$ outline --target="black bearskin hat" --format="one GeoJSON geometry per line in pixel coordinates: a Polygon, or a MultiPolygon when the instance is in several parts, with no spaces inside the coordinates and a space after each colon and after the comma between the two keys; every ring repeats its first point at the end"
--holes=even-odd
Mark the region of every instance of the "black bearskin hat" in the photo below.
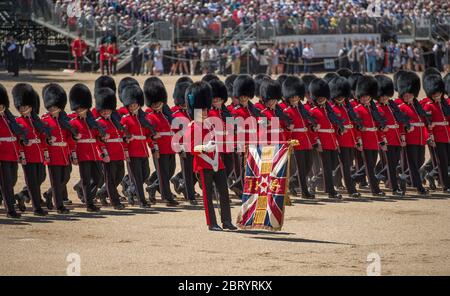
{"type": "Polygon", "coordinates": [[[373,99],[377,99],[378,89],[378,85],[377,81],[374,77],[366,75],[358,79],[355,95],[359,99],[363,96],[369,96],[373,99]]]}
{"type": "Polygon", "coordinates": [[[98,111],[107,109],[112,110],[116,110],[117,106],[117,101],[115,93],[113,90],[107,87],[103,87],[95,90],[95,106],[98,111]]]}
{"type": "Polygon", "coordinates": [[[385,75],[376,75],[375,78],[377,80],[378,86],[378,90],[377,97],[388,96],[386,97],[392,98],[394,94],[394,87],[393,80],[389,77],[385,75]]]}
{"type": "Polygon", "coordinates": [[[234,82],[237,77],[237,75],[235,74],[230,74],[225,80],[225,85],[227,89],[228,97],[233,97],[233,86],[234,82]]]}
{"type": "Polygon", "coordinates": [[[414,72],[409,71],[399,75],[397,79],[397,85],[398,93],[399,97],[403,97],[404,94],[409,93],[413,94],[415,98],[416,97],[418,96],[420,89],[420,79],[418,75],[414,72]]]}
{"type": "Polygon", "coordinates": [[[109,76],[103,75],[102,75],[95,80],[95,84],[94,93],[95,91],[96,90],[105,87],[107,87],[111,89],[115,92],[116,92],[116,84],[113,78],[109,76]]]}
{"type": "Polygon", "coordinates": [[[305,89],[305,93],[309,93],[309,86],[312,81],[318,78],[316,76],[312,74],[302,75],[301,79],[304,83],[305,89]]]}
{"type": "Polygon", "coordinates": [[[6,107],[4,108],[9,108],[10,105],[9,98],[6,88],[1,84],[0,85],[0,105],[4,105],[6,107]]]}
{"type": "Polygon", "coordinates": [[[426,76],[425,76],[423,81],[423,85],[424,91],[426,94],[428,98],[432,98],[432,95],[437,93],[440,92],[443,94],[445,93],[445,85],[440,75],[434,74],[430,74],[426,76]]]}
{"type": "Polygon", "coordinates": [[[228,95],[227,90],[225,85],[222,81],[218,80],[213,80],[208,83],[210,84],[212,91],[212,97],[215,98],[220,98],[225,102],[227,101],[228,97],[228,95]]]}
{"type": "Polygon", "coordinates": [[[328,85],[325,80],[318,78],[317,78],[312,81],[311,82],[309,86],[309,91],[311,98],[315,101],[322,97],[326,98],[328,101],[330,97],[330,90],[328,85]]]}
{"type": "Polygon", "coordinates": [[[177,81],[177,82],[174,89],[173,96],[174,103],[177,107],[178,106],[185,104],[185,93],[187,89],[193,82],[184,81],[180,82],[177,81]]]}
{"type": "Polygon", "coordinates": [[[119,99],[122,103],[123,101],[122,96],[122,92],[125,88],[126,87],[130,85],[135,85],[139,86],[139,84],[137,80],[131,77],[125,77],[119,82],[118,91],[119,99]]]}
{"type": "Polygon", "coordinates": [[[289,99],[297,96],[301,99],[303,99],[305,95],[305,85],[303,81],[299,78],[296,76],[290,76],[288,77],[287,77],[282,86],[282,92],[284,99],[288,100],[289,99]]]}
{"type": "Polygon", "coordinates": [[[154,103],[161,102],[165,104],[167,103],[167,92],[163,83],[158,77],[150,77],[145,81],[144,86],[144,90],[145,104],[149,107],[154,103]]]}
{"type": "Polygon", "coordinates": [[[251,99],[253,98],[255,91],[255,83],[253,79],[250,75],[245,74],[241,74],[239,75],[238,75],[233,84],[233,97],[237,98],[245,96],[245,97],[249,97],[251,99]]]}
{"type": "Polygon", "coordinates": [[[144,95],[142,90],[139,86],[139,85],[134,84],[130,84],[123,89],[121,93],[122,99],[122,103],[126,106],[128,106],[134,103],[140,104],[138,105],[143,107],[144,103],[144,95]]]}
{"type": "Polygon", "coordinates": [[[31,85],[27,83],[19,83],[14,86],[12,90],[12,94],[14,102],[14,104],[17,110],[22,106],[31,106],[36,113],[40,112],[39,111],[39,106],[40,104],[38,95],[31,85]]]}
{"type": "Polygon", "coordinates": [[[352,74],[353,73],[350,69],[346,68],[341,68],[336,71],[336,72],[338,75],[348,79],[352,74]]]}
{"type": "Polygon", "coordinates": [[[79,108],[83,108],[88,109],[92,108],[92,96],[91,92],[88,87],[84,84],[79,83],[74,85],[71,89],[69,93],[69,98],[71,110],[74,111],[79,108]]]}
{"type": "Polygon", "coordinates": [[[351,90],[350,85],[347,79],[343,77],[339,76],[338,76],[334,78],[328,83],[330,90],[330,98],[333,100],[339,98],[343,98],[348,99],[351,95],[351,90]]]}
{"type": "Polygon", "coordinates": [[[191,118],[194,118],[194,109],[211,109],[212,101],[212,89],[209,83],[201,81],[200,82],[196,82],[190,85],[186,91],[186,100],[188,113],[191,118]]]}
{"type": "Polygon", "coordinates": [[[254,79],[255,83],[255,91],[254,96],[256,97],[260,97],[260,87],[263,81],[267,79],[269,80],[271,79],[269,75],[261,73],[256,75],[255,75],[254,79]]]}
{"type": "Polygon", "coordinates": [[[264,80],[261,85],[260,88],[260,92],[261,98],[264,102],[268,102],[269,100],[273,100],[273,99],[278,101],[282,99],[282,91],[281,86],[278,81],[270,80],[264,80]]]}
{"type": "Polygon", "coordinates": [[[48,110],[50,107],[55,106],[63,110],[65,109],[68,100],[66,90],[58,84],[52,83],[45,85],[42,91],[42,95],[44,103],[45,108],[48,110]]]}

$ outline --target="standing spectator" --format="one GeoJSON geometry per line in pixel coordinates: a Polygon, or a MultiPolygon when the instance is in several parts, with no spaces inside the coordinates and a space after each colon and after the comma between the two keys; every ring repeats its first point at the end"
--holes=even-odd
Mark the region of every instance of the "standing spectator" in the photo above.
{"type": "Polygon", "coordinates": [[[158,75],[158,76],[162,75],[164,71],[163,64],[163,49],[162,51],[161,46],[158,42],[154,51],[154,74],[158,75]]]}
{"type": "Polygon", "coordinates": [[[200,55],[198,45],[199,44],[190,42],[190,46],[188,48],[188,54],[190,61],[190,72],[192,76],[194,76],[196,72],[197,65],[199,61],[200,55]]]}
{"type": "Polygon", "coordinates": [[[217,65],[219,58],[219,53],[217,49],[214,44],[212,44],[210,49],[209,50],[209,57],[210,61],[209,65],[209,69],[208,73],[215,73],[216,69],[217,69],[217,65]]]}
{"type": "Polygon", "coordinates": [[[304,49],[303,50],[304,70],[305,75],[306,74],[310,74],[312,73],[311,66],[312,59],[313,59],[315,55],[314,52],[313,48],[312,48],[310,43],[306,43],[306,45],[304,49]]]}
{"type": "Polygon", "coordinates": [[[349,51],[346,45],[346,42],[344,42],[343,45],[339,51],[338,56],[338,60],[339,68],[348,68],[348,55],[349,51]]]}
{"type": "Polygon", "coordinates": [[[27,42],[23,47],[22,53],[26,63],[26,66],[28,70],[31,74],[33,66],[34,63],[36,48],[31,38],[29,38],[27,42]]]}
{"type": "Polygon", "coordinates": [[[438,41],[433,47],[432,50],[434,54],[434,58],[435,66],[438,70],[442,72],[443,68],[442,67],[442,59],[444,55],[444,50],[442,42],[438,41]]]}
{"type": "Polygon", "coordinates": [[[351,64],[351,70],[354,72],[358,72],[360,71],[359,62],[359,57],[358,59],[359,53],[359,46],[358,46],[355,44],[351,49],[349,52],[348,57],[349,61],[351,64]]]}
{"type": "Polygon", "coordinates": [[[407,66],[407,70],[411,71],[413,70],[414,58],[414,52],[413,47],[412,45],[408,45],[407,50],[408,59],[407,66]]]}
{"type": "Polygon", "coordinates": [[[149,45],[145,47],[143,51],[144,70],[144,71],[146,75],[151,74],[149,75],[153,75],[153,50],[151,46],[152,45],[149,45]]]}
{"type": "Polygon", "coordinates": [[[115,38],[111,38],[111,42],[108,47],[107,51],[109,56],[109,62],[110,70],[109,70],[112,75],[116,75],[117,69],[118,56],[120,52],[119,51],[119,47],[118,49],[116,38],[114,37],[115,38]]]}
{"type": "Polygon", "coordinates": [[[10,68],[9,72],[12,72],[14,77],[18,77],[19,75],[19,60],[20,48],[16,43],[16,39],[12,36],[10,36],[10,37],[7,50],[10,62],[10,68]]]}
{"type": "Polygon", "coordinates": [[[219,74],[224,75],[226,75],[226,66],[228,58],[228,50],[226,46],[226,42],[223,42],[220,47],[218,51],[219,51],[220,60],[219,65],[219,74]]]}
{"type": "Polygon", "coordinates": [[[241,62],[240,57],[241,59],[241,48],[239,44],[239,41],[235,40],[237,41],[234,41],[233,45],[230,49],[230,53],[232,65],[232,74],[240,74],[241,62]]]}
{"type": "Polygon", "coordinates": [[[286,69],[287,74],[293,75],[294,74],[295,58],[295,44],[293,43],[291,43],[289,47],[286,51],[286,64],[287,71],[286,69]]]}
{"type": "Polygon", "coordinates": [[[377,44],[376,49],[377,68],[377,72],[381,73],[383,72],[384,64],[385,53],[383,47],[379,44],[377,44]]]}
{"type": "Polygon", "coordinates": [[[401,69],[406,70],[407,70],[408,58],[408,54],[407,49],[405,44],[402,44],[400,50],[401,65],[401,69]]]}
{"type": "Polygon", "coordinates": [[[278,66],[277,73],[279,74],[283,74],[285,69],[284,69],[286,61],[286,51],[285,46],[286,45],[282,44],[278,47],[277,51],[278,53],[278,66]]]}
{"type": "Polygon", "coordinates": [[[299,75],[300,73],[300,62],[302,55],[303,50],[303,46],[301,41],[298,41],[297,45],[294,49],[294,60],[296,61],[296,65],[294,67],[294,71],[296,75],[299,75]]]}
{"type": "Polygon", "coordinates": [[[395,51],[395,47],[394,42],[390,42],[390,43],[387,49],[388,59],[388,64],[387,71],[388,73],[392,73],[394,69],[394,65],[395,51]]]}
{"type": "Polygon", "coordinates": [[[83,34],[79,33],[77,38],[72,42],[71,47],[72,55],[74,58],[75,66],[75,70],[78,71],[83,72],[84,70],[84,56],[86,55],[87,51],[87,46],[86,42],[82,39],[82,35],[83,34]]]}
{"type": "Polygon", "coordinates": [[[258,47],[256,43],[253,43],[251,46],[250,55],[251,53],[250,60],[250,74],[255,74],[259,73],[260,54],[258,50],[258,47]]]}
{"type": "Polygon", "coordinates": [[[358,62],[360,70],[363,74],[366,70],[365,51],[364,49],[365,49],[363,42],[359,42],[358,49],[357,47],[358,57],[358,62]]]}
{"type": "Polygon", "coordinates": [[[367,69],[369,73],[375,73],[376,71],[376,50],[374,41],[372,40],[366,45],[365,50],[366,57],[367,61],[367,69]]]}
{"type": "Polygon", "coordinates": [[[450,73],[450,40],[448,41],[447,42],[445,47],[444,62],[444,69],[445,73],[450,73]]]}
{"type": "Polygon", "coordinates": [[[137,75],[139,75],[141,66],[141,64],[140,49],[137,41],[136,40],[133,42],[133,46],[130,51],[131,51],[131,55],[132,63],[131,67],[132,69],[132,76],[137,75]]]}
{"type": "Polygon", "coordinates": [[[200,56],[201,62],[202,74],[207,74],[210,67],[209,66],[210,61],[209,48],[208,44],[207,43],[201,51],[200,56]]]}
{"type": "Polygon", "coordinates": [[[8,70],[9,72],[9,57],[7,48],[9,47],[9,38],[7,35],[2,42],[1,45],[1,55],[3,59],[4,66],[7,72],[8,70]]]}
{"type": "Polygon", "coordinates": [[[109,63],[108,46],[106,40],[106,38],[102,38],[101,43],[99,47],[99,58],[101,74],[104,75],[105,75],[105,67],[106,69],[107,75],[110,75],[109,68],[110,70],[109,63]]]}
{"type": "Polygon", "coordinates": [[[424,71],[425,69],[425,61],[423,53],[424,53],[420,43],[418,43],[416,47],[414,49],[414,57],[415,71],[417,72],[424,71]]]}
{"type": "Polygon", "coordinates": [[[179,63],[180,71],[181,75],[185,75],[184,74],[188,75],[189,71],[188,72],[187,59],[188,55],[187,53],[187,49],[184,44],[185,43],[180,43],[179,48],[179,63]]]}
{"type": "Polygon", "coordinates": [[[399,44],[396,44],[395,48],[394,49],[394,57],[393,66],[394,72],[398,71],[401,67],[401,49],[399,44]]]}
{"type": "Polygon", "coordinates": [[[272,75],[274,69],[273,58],[274,54],[273,47],[267,47],[267,48],[264,52],[264,58],[265,58],[267,62],[267,66],[266,73],[268,75],[272,75]]]}
{"type": "Polygon", "coordinates": [[[282,74],[278,72],[279,60],[279,56],[278,45],[274,45],[272,49],[272,74],[276,75],[277,74],[282,74]]]}

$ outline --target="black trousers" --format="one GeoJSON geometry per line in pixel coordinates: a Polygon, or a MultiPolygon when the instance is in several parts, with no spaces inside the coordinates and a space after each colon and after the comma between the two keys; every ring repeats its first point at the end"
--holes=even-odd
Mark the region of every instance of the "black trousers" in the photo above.
{"type": "Polygon", "coordinates": [[[234,171],[233,153],[221,153],[220,155],[224,164],[226,172],[227,178],[230,178],[234,171]]]}
{"type": "Polygon", "coordinates": [[[131,70],[133,76],[134,74],[139,75],[140,73],[141,64],[140,66],[141,59],[139,58],[132,58],[132,62],[131,66],[132,72],[131,70]]]}
{"type": "Polygon", "coordinates": [[[108,163],[103,163],[103,168],[105,184],[106,189],[112,205],[115,206],[120,204],[120,196],[117,189],[118,186],[121,182],[125,174],[124,161],[120,160],[115,160],[108,163]]]}
{"type": "Polygon", "coordinates": [[[438,153],[436,153],[439,160],[439,171],[442,182],[443,189],[449,189],[450,187],[450,182],[448,174],[448,166],[450,151],[450,144],[448,143],[438,143],[437,141],[435,151],[438,153]]]}
{"type": "Polygon", "coordinates": [[[401,153],[402,148],[399,146],[387,146],[388,148],[386,152],[388,169],[388,176],[390,183],[392,191],[398,191],[399,189],[399,182],[397,172],[397,168],[399,164],[401,153]]]}
{"type": "MultiPolygon", "coordinates": [[[[68,171],[64,173],[65,179],[61,182],[66,185],[69,182],[71,173],[72,171],[72,166],[73,165],[69,164],[67,170],[68,171]]],[[[65,186],[62,188],[62,192],[61,194],[63,198],[63,201],[68,201],[68,195],[67,186],[65,186]]],[[[53,189],[51,186],[46,192],[47,195],[49,196],[53,196],[53,189]]],[[[81,187],[81,183],[80,181],[74,186],[79,186],[80,189],[81,187]]]]}
{"type": "Polygon", "coordinates": [[[175,154],[160,154],[160,157],[157,159],[154,158],[154,165],[159,169],[159,177],[155,171],[150,178],[150,182],[154,185],[156,181],[159,185],[159,191],[163,200],[169,200],[173,198],[173,195],[170,188],[170,180],[173,176],[175,172],[176,165],[175,158],[175,154]]]}
{"type": "Polygon", "coordinates": [[[335,194],[336,192],[333,182],[333,168],[335,168],[337,163],[338,163],[338,151],[336,150],[322,150],[324,151],[320,152],[320,156],[322,161],[322,169],[324,180],[324,182],[325,192],[329,194],[335,194]]]}
{"type": "Polygon", "coordinates": [[[313,162],[313,151],[311,150],[294,150],[295,164],[296,162],[297,170],[297,174],[303,194],[309,193],[307,181],[307,177],[310,172],[312,168],[313,162]]]}
{"type": "Polygon", "coordinates": [[[45,167],[43,163],[28,163],[22,166],[24,173],[28,192],[31,199],[34,211],[42,209],[40,204],[41,200],[41,188],[40,190],[41,185],[45,179],[45,167]]]}
{"type": "Polygon", "coordinates": [[[98,189],[103,183],[103,176],[100,162],[96,161],[84,161],[79,163],[79,169],[82,189],[84,198],[87,206],[91,206],[94,205],[94,199],[98,189]]]}
{"type": "Polygon", "coordinates": [[[54,204],[55,204],[57,209],[60,209],[64,207],[63,201],[67,194],[67,189],[66,185],[70,178],[71,168],[70,166],[48,166],[50,182],[51,182],[51,190],[54,204]]]}
{"type": "Polygon", "coordinates": [[[407,145],[406,148],[408,163],[409,170],[413,185],[415,187],[419,190],[423,190],[424,189],[422,183],[422,181],[420,177],[419,170],[424,163],[425,159],[425,146],[419,145],[407,145]]]}
{"type": "Polygon", "coordinates": [[[146,203],[143,183],[150,177],[150,172],[149,161],[147,157],[131,157],[129,164],[129,175],[136,188],[136,193],[141,203],[146,203]]]}
{"type": "Polygon", "coordinates": [[[344,181],[345,186],[349,195],[357,192],[355,185],[355,183],[351,176],[351,169],[354,152],[355,148],[345,147],[340,147],[339,157],[342,165],[340,170],[342,173],[344,181]]]}
{"type": "Polygon", "coordinates": [[[202,184],[202,188],[204,205],[205,210],[206,222],[208,226],[217,225],[217,221],[214,209],[213,198],[214,190],[213,184],[215,184],[219,197],[220,201],[220,205],[221,223],[231,223],[231,213],[229,195],[226,180],[226,171],[223,169],[216,172],[210,169],[205,169],[200,171],[200,179],[202,184]]]}
{"type": "Polygon", "coordinates": [[[380,187],[379,189],[378,181],[375,175],[375,169],[377,161],[378,155],[378,150],[372,150],[364,149],[363,152],[365,163],[366,170],[366,174],[368,178],[370,188],[372,193],[376,194],[376,193],[380,192],[380,187]]]}
{"type": "Polygon", "coordinates": [[[14,212],[14,187],[17,181],[18,166],[18,162],[2,161],[0,163],[0,188],[2,195],[5,207],[7,212],[14,212]]]}
{"type": "Polygon", "coordinates": [[[193,166],[193,155],[190,153],[186,153],[186,157],[180,157],[180,161],[182,164],[182,176],[184,180],[185,184],[184,192],[183,193],[185,198],[190,200],[194,200],[195,198],[195,187],[194,189],[196,177],[194,177],[193,166]]]}

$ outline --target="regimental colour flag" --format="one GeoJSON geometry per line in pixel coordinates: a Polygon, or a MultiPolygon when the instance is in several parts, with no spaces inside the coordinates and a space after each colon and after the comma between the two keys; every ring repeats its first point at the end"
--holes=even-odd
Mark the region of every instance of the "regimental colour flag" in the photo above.
{"type": "Polygon", "coordinates": [[[254,229],[281,230],[283,224],[285,203],[287,183],[288,175],[290,148],[289,143],[284,144],[268,145],[249,145],[248,152],[244,183],[244,191],[242,201],[242,207],[237,220],[237,224],[239,228],[248,229],[254,229]]]}

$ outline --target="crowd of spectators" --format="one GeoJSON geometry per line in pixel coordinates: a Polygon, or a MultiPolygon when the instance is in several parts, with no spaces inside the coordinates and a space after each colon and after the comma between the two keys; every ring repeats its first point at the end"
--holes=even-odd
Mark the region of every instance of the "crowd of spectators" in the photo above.
{"type": "Polygon", "coordinates": [[[243,27],[258,22],[262,31],[272,28],[271,33],[284,34],[363,33],[379,31],[381,26],[395,27],[399,30],[406,30],[413,20],[420,20],[431,17],[438,23],[449,23],[450,17],[450,3],[445,0],[404,0],[400,1],[392,0],[238,0],[204,0],[200,1],[178,0],[79,0],[81,10],[77,17],[68,17],[67,12],[67,6],[74,0],[47,0],[54,1],[54,14],[59,22],[80,27],[87,26],[91,28],[95,26],[103,30],[129,30],[143,28],[155,22],[165,22],[175,25],[175,33],[179,36],[191,36],[202,37],[221,36],[229,34],[237,27],[243,27]],[[381,16],[381,20],[376,20],[371,16],[381,16]]]}

